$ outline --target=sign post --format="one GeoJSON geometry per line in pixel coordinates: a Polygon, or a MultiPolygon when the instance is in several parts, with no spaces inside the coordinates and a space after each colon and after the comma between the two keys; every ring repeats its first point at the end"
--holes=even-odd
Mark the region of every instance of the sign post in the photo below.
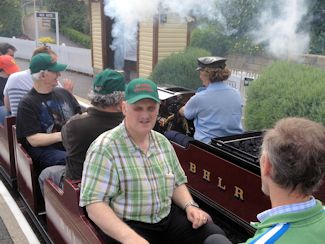
{"type": "MultiPolygon", "coordinates": [[[[35,10],[35,18],[36,20],[40,19],[44,22],[51,21],[49,20],[55,19],[56,27],[56,43],[59,48],[60,43],[59,40],[59,27],[58,16],[58,12],[36,12],[35,10]]],[[[36,47],[38,42],[39,36],[39,29],[38,31],[39,26],[38,25],[38,21],[35,21],[35,29],[36,43],[36,47]]]]}

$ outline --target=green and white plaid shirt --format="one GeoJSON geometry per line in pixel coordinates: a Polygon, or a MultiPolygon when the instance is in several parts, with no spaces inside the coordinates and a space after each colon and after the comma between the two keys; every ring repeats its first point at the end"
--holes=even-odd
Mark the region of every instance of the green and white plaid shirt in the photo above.
{"type": "Polygon", "coordinates": [[[128,135],[123,121],[119,126],[100,135],[91,145],[88,150],[84,165],[81,188],[80,201],[80,206],[85,206],[92,203],[99,202],[108,202],[113,211],[122,219],[139,221],[147,223],[157,223],[169,214],[171,206],[171,199],[174,189],[178,186],[187,182],[187,178],[179,163],[177,156],[171,144],[164,136],[157,132],[151,130],[149,149],[145,155],[141,149],[135,145],[128,135]]]}

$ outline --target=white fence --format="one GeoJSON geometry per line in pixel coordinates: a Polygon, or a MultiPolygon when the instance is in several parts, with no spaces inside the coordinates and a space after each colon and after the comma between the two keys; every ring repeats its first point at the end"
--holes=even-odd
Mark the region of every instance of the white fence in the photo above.
{"type": "Polygon", "coordinates": [[[245,106],[246,102],[246,89],[248,86],[251,79],[253,80],[259,77],[257,73],[247,72],[245,71],[232,69],[231,71],[231,75],[226,82],[226,83],[239,91],[243,100],[245,106]]]}
{"type": "MultiPolygon", "coordinates": [[[[58,61],[65,64],[68,64],[68,69],[74,71],[93,75],[93,71],[91,59],[91,50],[89,49],[80,48],[61,45],[59,46],[52,44],[48,44],[52,49],[54,51],[58,54],[59,59],[58,61]]],[[[17,48],[17,52],[15,53],[15,57],[30,60],[32,56],[32,54],[36,47],[36,42],[34,41],[12,38],[0,37],[0,43],[5,42],[9,43],[17,48]]]]}

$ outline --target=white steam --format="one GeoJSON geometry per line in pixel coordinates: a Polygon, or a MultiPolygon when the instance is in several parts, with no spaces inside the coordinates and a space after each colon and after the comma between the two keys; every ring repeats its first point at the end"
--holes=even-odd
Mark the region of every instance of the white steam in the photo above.
{"type": "Polygon", "coordinates": [[[299,31],[298,27],[304,17],[307,13],[308,8],[305,0],[287,0],[285,1],[279,0],[270,1],[270,6],[265,6],[265,10],[261,14],[259,18],[259,23],[260,27],[255,31],[253,33],[256,43],[266,43],[268,52],[275,57],[282,59],[295,59],[308,51],[310,38],[308,33],[304,31],[299,31]]]}
{"type": "Polygon", "coordinates": [[[113,43],[110,45],[111,49],[115,51],[114,66],[115,69],[122,69],[124,65],[124,58],[134,60],[136,59],[137,36],[137,29],[138,23],[147,19],[150,18],[152,19],[154,15],[161,13],[171,13],[179,15],[185,22],[185,17],[190,16],[201,17],[203,16],[209,19],[218,19],[222,20],[222,15],[217,10],[215,6],[217,0],[203,0],[199,1],[195,0],[187,0],[183,1],[175,0],[105,0],[105,7],[104,9],[105,15],[114,20],[113,30],[112,31],[113,43]]]}
{"type": "MultiPolygon", "coordinates": [[[[132,60],[136,60],[137,48],[137,35],[138,23],[148,19],[152,19],[155,15],[163,13],[169,13],[176,14],[185,21],[188,16],[193,16],[197,18],[203,18],[211,20],[217,20],[224,28],[226,33],[232,33],[231,30],[227,30],[227,24],[221,10],[224,3],[232,0],[104,0],[105,6],[104,10],[105,14],[115,21],[114,22],[112,33],[113,41],[110,46],[115,52],[114,63],[115,69],[123,69],[124,63],[124,59],[132,60]]],[[[267,1],[269,5],[264,7],[259,18],[259,27],[253,34],[256,43],[266,43],[268,52],[279,58],[291,59],[303,53],[307,52],[309,45],[309,34],[305,32],[299,32],[298,27],[302,19],[307,14],[307,0],[275,0],[267,1]],[[276,13],[274,9],[278,10],[276,13]]]]}

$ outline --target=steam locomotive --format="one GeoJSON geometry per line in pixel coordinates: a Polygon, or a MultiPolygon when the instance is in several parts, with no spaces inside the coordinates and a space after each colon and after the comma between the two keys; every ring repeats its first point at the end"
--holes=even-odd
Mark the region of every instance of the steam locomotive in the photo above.
{"type": "MultiPolygon", "coordinates": [[[[259,148],[262,140],[263,132],[248,132],[240,135],[218,138],[214,138],[210,145],[194,140],[189,141],[187,145],[181,145],[171,141],[180,162],[188,178],[188,186],[194,196],[212,216],[221,216],[246,232],[246,238],[255,231],[248,223],[256,220],[256,214],[270,207],[269,199],[260,191],[259,148]]],[[[44,198],[42,198],[38,185],[37,177],[39,172],[29,156],[21,145],[17,142],[15,134],[15,117],[7,117],[4,126],[0,126],[0,171],[13,191],[17,191],[27,206],[28,212],[41,232],[46,242],[51,243],[103,243],[103,240],[97,228],[87,216],[86,212],[83,208],[79,207],[80,181],[65,180],[64,191],[48,179],[45,183],[44,198]]],[[[154,129],[162,133],[169,130],[176,130],[191,136],[194,132],[193,124],[185,119],[178,116],[177,110],[186,103],[190,97],[194,95],[194,91],[179,87],[159,87],[159,95],[161,102],[159,117],[165,118],[164,123],[157,123],[154,129]]],[[[318,199],[325,201],[324,184],[316,195],[318,199]]]]}

